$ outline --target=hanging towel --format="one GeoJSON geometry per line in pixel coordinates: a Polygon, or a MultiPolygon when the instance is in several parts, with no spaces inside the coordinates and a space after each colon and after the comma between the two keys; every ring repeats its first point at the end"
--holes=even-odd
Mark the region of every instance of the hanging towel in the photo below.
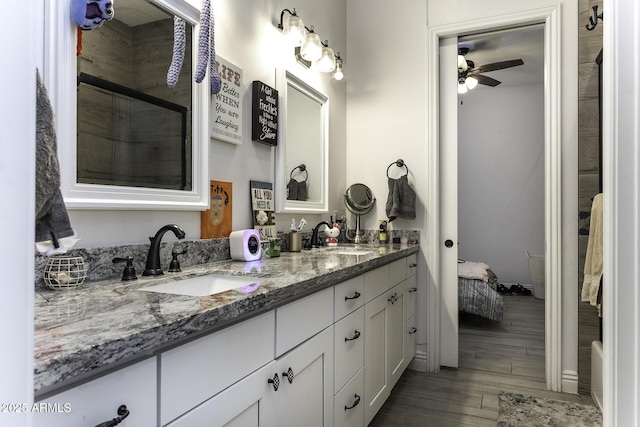
{"type": "Polygon", "coordinates": [[[584,278],[581,296],[582,302],[588,302],[592,305],[598,307],[599,313],[601,309],[600,285],[602,276],[603,266],[603,207],[602,194],[598,194],[593,198],[590,220],[590,230],[588,239],[584,270],[584,278]]]}
{"type": "Polygon", "coordinates": [[[36,231],[35,239],[37,248],[40,252],[57,253],[65,252],[77,242],[74,236],[60,190],[60,174],[57,153],[57,144],[52,107],[46,90],[37,71],[36,105],[36,231]]]}
{"type": "Polygon", "coordinates": [[[416,219],[416,193],[410,185],[406,174],[397,179],[388,178],[388,182],[389,192],[386,204],[386,214],[390,222],[397,218],[408,219],[416,219]]]}

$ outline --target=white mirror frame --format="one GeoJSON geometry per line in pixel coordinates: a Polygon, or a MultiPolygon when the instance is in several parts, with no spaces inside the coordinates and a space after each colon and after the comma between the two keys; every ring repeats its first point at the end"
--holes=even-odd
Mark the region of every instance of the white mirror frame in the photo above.
{"type": "MultiPolygon", "coordinates": [[[[204,210],[208,208],[209,189],[208,172],[208,156],[209,138],[208,121],[210,97],[208,84],[192,84],[192,163],[193,183],[191,191],[172,190],[136,187],[113,186],[77,183],[76,118],[77,62],[76,53],[76,29],[71,22],[70,13],[71,0],[52,0],[47,3],[45,26],[45,52],[43,78],[49,94],[56,119],[57,142],[61,173],[61,190],[67,209],[115,209],[138,210],[156,209],[175,210],[204,210]]],[[[185,0],[149,0],[173,14],[182,17],[186,23],[195,26],[192,41],[194,55],[192,61],[196,64],[196,59],[199,25],[199,11],[185,0]]],[[[114,9],[117,17],[117,1],[114,9]]]]}
{"type": "Polygon", "coordinates": [[[280,126],[275,166],[275,181],[276,213],[328,213],[329,136],[329,98],[284,68],[280,68],[278,73],[276,81],[280,99],[280,126]],[[290,172],[286,165],[286,146],[288,142],[286,138],[287,120],[287,93],[289,85],[294,87],[317,102],[321,105],[321,124],[322,133],[321,137],[322,149],[322,175],[319,180],[321,187],[321,200],[317,202],[311,201],[300,201],[286,200],[286,190],[290,172]]]}

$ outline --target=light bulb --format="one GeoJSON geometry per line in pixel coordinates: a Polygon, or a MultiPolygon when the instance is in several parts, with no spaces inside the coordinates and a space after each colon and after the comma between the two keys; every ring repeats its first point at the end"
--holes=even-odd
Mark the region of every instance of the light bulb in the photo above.
{"type": "Polygon", "coordinates": [[[466,71],[468,67],[465,57],[462,55],[458,55],[458,69],[463,69],[461,70],[466,71]]]}
{"type": "Polygon", "coordinates": [[[478,84],[478,80],[476,78],[472,77],[467,77],[465,81],[465,83],[468,89],[471,90],[475,88],[478,84]]]}
{"type": "Polygon", "coordinates": [[[333,49],[329,47],[323,47],[322,50],[321,57],[317,60],[315,64],[319,71],[324,72],[332,72],[336,67],[336,58],[333,49]]]}
{"type": "Polygon", "coordinates": [[[339,53],[336,56],[336,65],[331,77],[335,80],[337,81],[341,81],[345,78],[343,66],[343,61],[339,53]]]}
{"type": "Polygon", "coordinates": [[[305,28],[304,24],[302,20],[299,16],[295,15],[287,16],[284,26],[283,30],[283,34],[287,41],[292,47],[296,47],[301,46],[304,40],[305,36],[305,28]]]}
{"type": "Polygon", "coordinates": [[[320,37],[314,32],[312,27],[311,31],[306,34],[304,41],[301,47],[300,51],[302,58],[306,60],[311,62],[316,61],[321,57],[323,47],[321,43],[320,37]]]}
{"type": "Polygon", "coordinates": [[[458,89],[458,94],[463,94],[467,93],[468,89],[464,81],[464,80],[460,81],[459,80],[458,89]]]}

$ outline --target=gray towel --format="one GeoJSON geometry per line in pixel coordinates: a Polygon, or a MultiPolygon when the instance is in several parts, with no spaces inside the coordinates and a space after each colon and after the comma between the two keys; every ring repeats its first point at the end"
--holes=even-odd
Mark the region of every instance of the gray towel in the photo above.
{"type": "Polygon", "coordinates": [[[36,232],[35,241],[39,242],[51,240],[56,248],[58,247],[58,239],[74,235],[59,187],[60,183],[60,174],[57,153],[57,144],[52,107],[46,89],[41,80],[39,72],[37,72],[36,105],[36,219],[36,232]]]}
{"type": "Polygon", "coordinates": [[[389,192],[386,204],[386,213],[390,222],[397,218],[408,219],[416,219],[416,194],[412,187],[409,184],[407,176],[405,175],[397,179],[389,178],[388,181],[389,192]]]}

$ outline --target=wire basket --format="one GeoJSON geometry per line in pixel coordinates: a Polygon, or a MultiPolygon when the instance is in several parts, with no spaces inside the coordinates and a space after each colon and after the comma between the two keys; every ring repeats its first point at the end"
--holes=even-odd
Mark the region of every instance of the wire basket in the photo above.
{"type": "Polygon", "coordinates": [[[68,257],[70,256],[53,256],[48,259],[44,269],[44,274],[43,278],[45,283],[49,288],[56,289],[72,289],[77,287],[83,283],[87,276],[87,270],[82,257],[78,256],[68,257]]]}

